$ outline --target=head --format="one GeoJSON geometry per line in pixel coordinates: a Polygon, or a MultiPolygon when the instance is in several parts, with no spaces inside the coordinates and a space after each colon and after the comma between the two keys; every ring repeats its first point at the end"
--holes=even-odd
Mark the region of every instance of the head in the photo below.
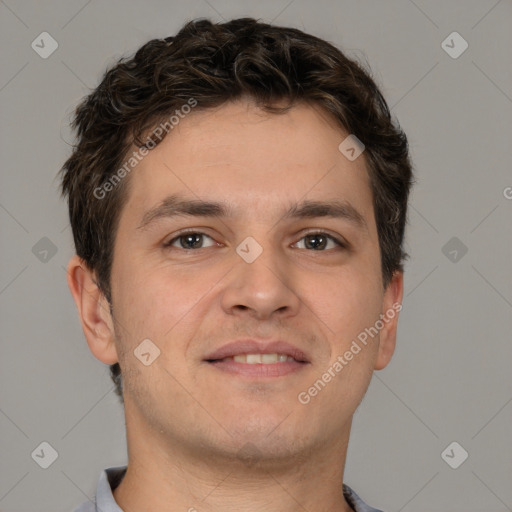
{"type": "MultiPolygon", "coordinates": [[[[89,308],[81,306],[82,323],[92,352],[109,366],[120,398],[130,393],[130,406],[160,431],[185,432],[199,440],[206,427],[192,435],[192,415],[167,422],[154,406],[173,402],[173,410],[181,410],[191,403],[211,403],[209,421],[216,417],[243,444],[249,432],[268,432],[285,410],[293,413],[288,432],[296,434],[305,405],[296,403],[298,393],[321,377],[364,329],[370,328],[401,300],[407,203],[412,177],[407,138],[396,123],[369,71],[327,42],[297,30],[241,19],[216,25],[204,19],[187,23],[176,36],[148,42],[130,58],[121,60],[107,72],[99,86],[77,106],[74,123],[78,141],[62,169],[62,191],[67,197],[77,257],[68,279],[78,305],[80,301],[74,270],[83,267],[82,286],[90,297],[89,308]],[[226,342],[249,337],[294,340],[309,355],[308,368],[289,379],[292,385],[271,387],[221,380],[203,357],[226,342]],[[342,204],[345,214],[339,218],[326,215],[325,204],[297,217],[285,213],[305,201],[342,204]],[[195,216],[158,217],[144,226],[154,208],[170,197],[166,211],[187,201],[195,216]],[[161,351],[154,363],[147,367],[134,357],[134,350],[147,338],[161,351]],[[351,162],[337,147],[350,133],[365,145],[363,153],[351,162]],[[249,236],[263,251],[252,264],[242,259],[235,249],[249,236]],[[253,417],[252,423],[238,424],[228,409],[235,406],[253,417]],[[221,215],[218,205],[190,204],[190,200],[222,203],[231,215],[221,215]],[[306,251],[306,247],[326,243],[327,251],[306,251]],[[192,234],[199,250],[184,249],[192,234]],[[185,239],[182,228],[190,229],[185,239]]],[[[308,406],[321,418],[333,404],[342,403],[343,413],[330,425],[333,432],[349,419],[365,392],[374,369],[386,367],[394,350],[398,311],[354,358],[308,406]],[[351,381],[353,392],[342,383],[351,381]]],[[[229,442],[214,427],[211,434],[220,444],[229,442]]]]}

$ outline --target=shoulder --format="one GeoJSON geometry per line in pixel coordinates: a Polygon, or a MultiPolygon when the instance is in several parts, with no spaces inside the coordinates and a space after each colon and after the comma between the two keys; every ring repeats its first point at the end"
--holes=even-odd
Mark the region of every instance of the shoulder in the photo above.
{"type": "Polygon", "coordinates": [[[73,512],[96,512],[96,508],[95,503],[91,501],[87,501],[82,504],[73,510],[73,512]]]}
{"type": "Polygon", "coordinates": [[[365,503],[358,495],[358,494],[347,485],[343,483],[343,493],[346,500],[352,508],[353,508],[354,512],[384,512],[379,509],[374,508],[365,503]]]}

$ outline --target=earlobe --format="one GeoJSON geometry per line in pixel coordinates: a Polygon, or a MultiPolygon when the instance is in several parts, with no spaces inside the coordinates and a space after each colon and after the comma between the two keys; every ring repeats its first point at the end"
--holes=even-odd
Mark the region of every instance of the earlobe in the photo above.
{"type": "Polygon", "coordinates": [[[85,336],[90,349],[94,356],[101,361],[109,365],[118,362],[117,352],[115,346],[115,335],[108,302],[96,283],[94,274],[80,257],[76,255],[71,258],[67,268],[67,282],[76,305],[85,336]]]}
{"type": "Polygon", "coordinates": [[[399,313],[402,308],[403,286],[403,272],[396,271],[393,276],[384,293],[382,313],[382,319],[383,325],[380,331],[378,352],[375,364],[375,370],[380,370],[386,367],[392,358],[396,344],[396,337],[399,313]]]}

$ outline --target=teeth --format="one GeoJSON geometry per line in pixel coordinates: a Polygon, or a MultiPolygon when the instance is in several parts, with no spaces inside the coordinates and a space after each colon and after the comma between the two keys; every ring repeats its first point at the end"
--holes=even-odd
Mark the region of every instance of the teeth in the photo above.
{"type": "Polygon", "coordinates": [[[250,364],[272,364],[280,362],[295,361],[294,358],[285,354],[278,354],[275,353],[271,354],[243,354],[225,358],[224,361],[228,361],[233,360],[234,362],[250,364]]]}

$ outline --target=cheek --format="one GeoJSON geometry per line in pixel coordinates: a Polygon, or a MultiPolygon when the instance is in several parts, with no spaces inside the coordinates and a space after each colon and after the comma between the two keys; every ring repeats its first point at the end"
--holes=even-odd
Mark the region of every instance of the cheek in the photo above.
{"type": "Polygon", "coordinates": [[[201,311],[202,303],[208,301],[208,292],[215,289],[215,285],[222,279],[222,273],[214,272],[204,272],[199,273],[189,269],[184,270],[174,266],[164,264],[150,268],[142,263],[134,261],[130,266],[126,264],[118,267],[115,295],[118,317],[126,325],[130,338],[134,338],[134,343],[139,342],[145,338],[154,339],[157,344],[162,344],[171,337],[175,339],[174,327],[179,325],[181,332],[190,318],[195,316],[201,311]]]}
{"type": "MultiPolygon", "coordinates": [[[[333,336],[342,343],[355,336],[378,319],[382,303],[382,292],[380,286],[380,277],[367,267],[365,272],[359,272],[353,269],[348,269],[325,278],[321,286],[316,286],[315,312],[328,328],[333,336]]],[[[309,286],[309,290],[314,289],[309,286]]]]}

